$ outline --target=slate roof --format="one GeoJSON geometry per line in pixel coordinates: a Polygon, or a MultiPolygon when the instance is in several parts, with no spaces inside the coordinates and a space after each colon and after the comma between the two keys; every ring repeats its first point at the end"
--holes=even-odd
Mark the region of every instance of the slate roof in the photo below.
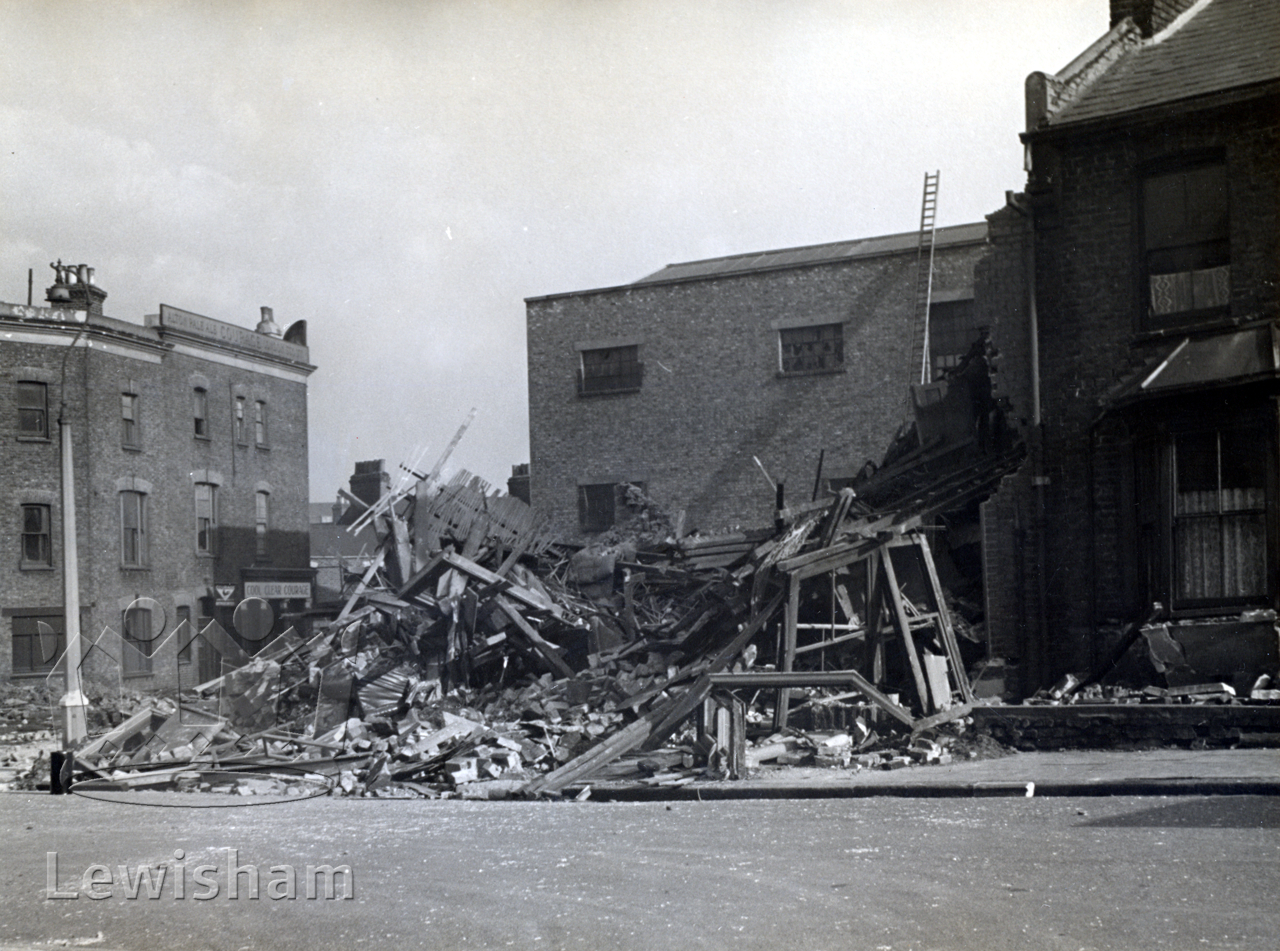
{"type": "Polygon", "coordinates": [[[1280,4],[1273,0],[1211,0],[1183,22],[1174,24],[1123,56],[1075,100],[1049,119],[1050,127],[1124,114],[1154,106],[1280,79],[1280,4]]]}
{"type": "MultiPolygon", "coordinates": [[[[639,285],[740,274],[779,268],[802,266],[916,250],[920,232],[913,231],[897,234],[794,248],[756,252],[668,265],[660,270],[633,283],[639,285]]],[[[980,222],[938,228],[935,237],[935,248],[986,241],[987,223],[980,222]]]]}

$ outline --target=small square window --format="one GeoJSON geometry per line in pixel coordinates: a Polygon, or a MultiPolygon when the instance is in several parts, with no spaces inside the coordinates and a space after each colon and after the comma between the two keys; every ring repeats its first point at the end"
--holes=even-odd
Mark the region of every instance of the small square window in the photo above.
{"type": "Polygon", "coordinates": [[[837,323],[779,330],[780,359],[781,373],[786,374],[798,374],[841,370],[844,365],[843,340],[843,324],[837,323]]]}
{"type": "Polygon", "coordinates": [[[122,446],[126,448],[138,448],[140,444],[139,413],[139,398],[137,394],[127,393],[121,393],[122,446]]]}
{"type": "Polygon", "coordinates": [[[21,567],[25,569],[52,567],[51,506],[39,504],[22,505],[21,567]]]}
{"type": "Polygon", "coordinates": [[[640,389],[643,381],[643,365],[638,358],[638,344],[616,347],[584,350],[580,352],[580,367],[578,373],[578,395],[628,392],[640,389]]]}
{"type": "Polygon", "coordinates": [[[16,396],[18,412],[18,437],[45,439],[49,439],[49,431],[47,401],[47,386],[44,382],[28,381],[18,381],[16,396]]]}
{"type": "Polygon", "coordinates": [[[579,485],[578,490],[578,502],[580,529],[584,532],[600,532],[612,527],[615,521],[615,483],[610,483],[579,485]]]}
{"type": "Polygon", "coordinates": [[[641,494],[645,491],[645,482],[625,482],[623,483],[603,483],[579,485],[578,490],[578,502],[580,531],[585,532],[601,532],[613,527],[618,523],[618,513],[626,513],[628,505],[635,504],[628,498],[631,490],[641,494]]]}
{"type": "Polygon", "coordinates": [[[63,617],[59,615],[41,615],[37,616],[13,616],[12,621],[12,670],[14,674],[30,674],[47,673],[53,669],[65,650],[65,633],[63,617]]]}

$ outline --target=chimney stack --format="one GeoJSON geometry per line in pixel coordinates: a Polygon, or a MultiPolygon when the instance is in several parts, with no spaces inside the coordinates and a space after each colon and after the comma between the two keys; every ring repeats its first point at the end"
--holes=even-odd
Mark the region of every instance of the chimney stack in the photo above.
{"type": "Polygon", "coordinates": [[[74,265],[64,265],[60,259],[55,263],[51,263],[50,267],[55,271],[55,283],[46,289],[46,301],[54,307],[84,310],[91,314],[103,315],[103,303],[108,293],[94,283],[94,268],[84,264],[74,265]]]}
{"type": "Polygon", "coordinates": [[[384,468],[384,460],[356,462],[354,472],[349,481],[351,494],[367,505],[374,505],[391,487],[391,476],[384,468]]]}
{"type": "Polygon", "coordinates": [[[1165,29],[1170,23],[1194,4],[1195,0],[1110,0],[1110,27],[1113,28],[1126,17],[1132,18],[1144,38],[1149,38],[1165,29]]]}

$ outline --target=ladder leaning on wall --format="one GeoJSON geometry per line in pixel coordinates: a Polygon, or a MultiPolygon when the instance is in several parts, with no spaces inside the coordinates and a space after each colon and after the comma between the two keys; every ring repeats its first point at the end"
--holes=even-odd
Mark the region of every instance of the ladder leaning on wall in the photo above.
{"type": "Polygon", "coordinates": [[[935,224],[940,171],[925,173],[923,192],[921,219],[918,241],[912,332],[913,345],[910,357],[912,362],[911,377],[915,378],[916,340],[920,341],[919,383],[925,384],[931,381],[929,310],[930,310],[936,229],[935,224]]]}

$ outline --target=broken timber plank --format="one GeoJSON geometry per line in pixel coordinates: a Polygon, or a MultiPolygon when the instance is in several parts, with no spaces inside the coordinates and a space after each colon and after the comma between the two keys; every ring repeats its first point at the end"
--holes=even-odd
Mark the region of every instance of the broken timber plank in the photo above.
{"type": "MultiPolygon", "coordinates": [[[[533,609],[550,614],[560,620],[564,620],[564,611],[547,598],[542,597],[531,589],[514,584],[506,591],[507,595],[533,609]]],[[[466,558],[451,551],[443,551],[441,554],[443,562],[488,585],[502,580],[496,573],[466,558]]]]}
{"type": "Polygon", "coordinates": [[[432,556],[397,592],[397,597],[405,601],[411,600],[429,584],[431,575],[444,559],[444,552],[441,551],[432,556]]]}
{"type": "Polygon", "coordinates": [[[929,713],[929,694],[909,622],[893,565],[889,546],[881,546],[880,553],[886,582],[885,595],[890,601],[912,672],[922,711],[929,713]]]}
{"type": "Polygon", "coordinates": [[[658,744],[699,706],[710,690],[710,678],[704,675],[687,690],[654,709],[622,730],[568,763],[529,784],[525,788],[528,793],[558,792],[571,783],[586,778],[642,744],[658,744]]]}
{"type": "Polygon", "coordinates": [[[335,624],[343,621],[351,612],[359,598],[367,587],[374,575],[381,566],[386,555],[387,549],[385,543],[380,549],[377,555],[371,563],[339,615],[335,620],[335,624]]]}
{"type": "Polygon", "coordinates": [[[939,628],[943,644],[950,660],[952,673],[960,692],[962,701],[971,704],[975,699],[972,690],[955,637],[948,608],[945,601],[945,596],[927,538],[923,534],[917,533],[916,538],[937,608],[939,628]]]}
{"type": "Polygon", "coordinates": [[[973,709],[973,703],[964,703],[934,715],[917,721],[912,730],[913,734],[923,732],[940,725],[969,715],[973,709]]]}
{"type": "Polygon", "coordinates": [[[801,686],[839,686],[852,683],[875,704],[906,725],[914,729],[917,722],[905,708],[894,702],[855,670],[839,671],[798,671],[794,672],[766,671],[738,673],[723,673],[710,675],[710,681],[713,686],[728,688],[782,689],[801,686]]]}
{"type": "Polygon", "coordinates": [[[757,613],[711,661],[697,660],[679,669],[673,676],[650,688],[632,695],[614,705],[613,709],[637,708],[673,685],[702,672],[716,673],[722,670],[737,657],[774,613],[785,596],[780,591],[765,608],[757,613]]]}
{"type": "Polygon", "coordinates": [[[541,637],[538,633],[504,596],[500,595],[493,600],[497,605],[533,645],[554,670],[562,676],[568,678],[574,677],[575,673],[562,659],[554,646],[541,637]]]}

